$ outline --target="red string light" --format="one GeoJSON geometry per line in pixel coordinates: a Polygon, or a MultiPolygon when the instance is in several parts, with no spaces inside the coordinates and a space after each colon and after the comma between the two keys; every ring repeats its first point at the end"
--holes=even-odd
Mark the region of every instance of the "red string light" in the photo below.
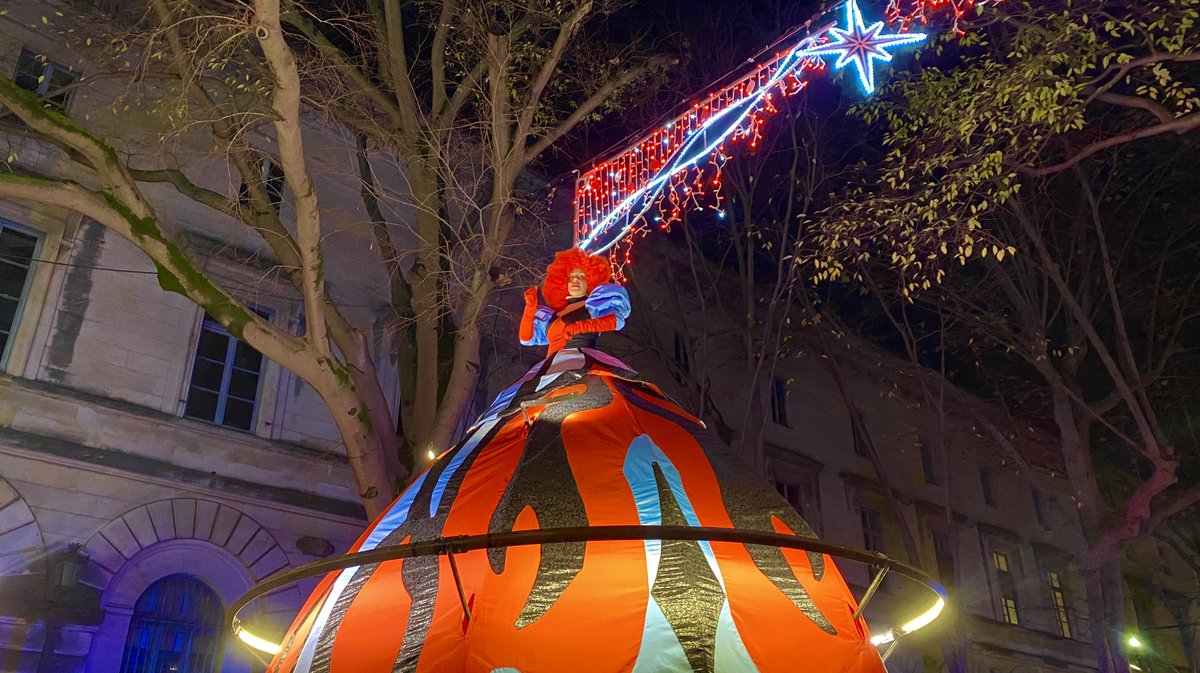
{"type": "MultiPolygon", "coordinates": [[[[799,94],[807,88],[809,76],[826,72],[825,62],[819,58],[810,59],[781,79],[764,95],[761,89],[772,80],[778,67],[795,68],[794,62],[787,64],[791,48],[775,55],[732,83],[697,98],[686,111],[650,132],[618,154],[596,164],[576,180],[574,223],[577,239],[589,235],[592,224],[615,212],[626,199],[642,190],[670,162],[676,160],[675,151],[685,144],[691,134],[701,132],[716,115],[754,96],[761,96],[757,106],[730,135],[704,159],[670,176],[646,209],[631,217],[634,221],[623,224],[628,230],[619,241],[607,250],[620,281],[624,278],[624,268],[632,262],[632,249],[636,240],[656,229],[667,231],[673,223],[681,222],[686,212],[708,208],[722,216],[723,197],[720,192],[722,167],[728,157],[729,143],[744,143],[752,151],[758,148],[764,124],[778,111],[776,100],[799,94]]],[[[912,26],[927,25],[933,21],[949,15],[952,30],[961,34],[960,21],[968,11],[978,4],[1003,0],[887,0],[884,20],[894,28],[906,33],[912,26]]]]}

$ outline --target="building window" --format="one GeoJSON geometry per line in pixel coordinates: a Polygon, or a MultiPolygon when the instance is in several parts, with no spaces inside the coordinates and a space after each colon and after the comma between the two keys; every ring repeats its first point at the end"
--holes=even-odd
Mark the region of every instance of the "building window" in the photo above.
{"type": "Polygon", "coordinates": [[[867,443],[865,432],[860,434],[858,427],[853,427],[857,422],[852,420],[852,441],[854,453],[859,456],[869,458],[867,443]]]}
{"type": "Polygon", "coordinates": [[[690,362],[686,339],[678,332],[674,332],[674,359],[680,370],[684,372],[688,372],[690,367],[690,362]]]}
{"type": "Polygon", "coordinates": [[[207,313],[203,321],[184,413],[188,417],[246,431],[252,430],[263,367],[263,356],[244,342],[231,335],[207,313]]]}
{"type": "Polygon", "coordinates": [[[804,506],[802,498],[800,494],[800,486],[786,481],[776,480],[775,483],[777,492],[802,516],[804,515],[804,506]]]}
{"type": "Polygon", "coordinates": [[[1016,585],[1008,556],[1000,552],[993,552],[993,564],[997,578],[997,584],[1001,615],[1004,621],[1014,625],[1019,624],[1018,597],[1017,599],[1016,585]]]}
{"type": "Polygon", "coordinates": [[[39,238],[31,233],[19,230],[0,220],[0,368],[6,364],[17,324],[28,288],[33,264],[38,247],[39,238]]]}
{"type": "Polygon", "coordinates": [[[931,447],[924,441],[919,439],[918,442],[923,472],[924,479],[927,484],[933,485],[937,485],[939,481],[934,457],[934,453],[931,447]]]}
{"type": "Polygon", "coordinates": [[[1054,571],[1048,571],[1048,578],[1051,596],[1057,618],[1059,633],[1065,638],[1070,638],[1072,634],[1071,629],[1064,587],[1058,572],[1054,571]]]}
{"type": "MultiPolygon", "coordinates": [[[[282,200],[285,183],[285,175],[281,167],[273,159],[265,158],[259,164],[259,177],[273,206],[278,210],[282,200]]],[[[239,189],[239,203],[244,206],[250,205],[249,186],[243,182],[239,189]]]]}
{"type": "Polygon", "coordinates": [[[223,608],[217,595],[201,581],[188,575],[176,574],[159,580],[146,589],[136,602],[124,651],[120,673],[211,673],[217,670],[223,608]]]}
{"type": "Polygon", "coordinates": [[[788,427],[787,412],[788,387],[785,380],[776,377],[772,382],[770,397],[771,418],[773,422],[788,427]]]}
{"type": "Polygon", "coordinates": [[[956,569],[955,554],[950,541],[949,535],[940,531],[934,531],[932,537],[936,564],[939,577],[943,584],[951,584],[955,581],[956,569]]]}
{"type": "Polygon", "coordinates": [[[804,474],[800,479],[792,480],[783,480],[779,479],[775,480],[776,489],[780,494],[814,530],[819,536],[820,532],[820,510],[819,487],[816,474],[804,474]]]}
{"type": "Polygon", "coordinates": [[[1045,514],[1044,503],[1043,497],[1041,491],[1035,486],[1031,486],[1031,495],[1036,519],[1039,525],[1044,528],[1048,528],[1047,521],[1045,514]]]}
{"type": "Polygon", "coordinates": [[[62,90],[79,80],[79,74],[67,67],[49,60],[44,56],[33,52],[23,47],[18,57],[14,81],[21,88],[37,94],[43,98],[45,106],[61,112],[66,112],[73,98],[74,89],[62,90]]]}
{"type": "Polygon", "coordinates": [[[881,515],[878,511],[865,507],[860,507],[860,515],[863,531],[865,549],[881,553],[885,552],[884,532],[881,515]]]}
{"type": "Polygon", "coordinates": [[[990,469],[986,468],[980,468],[980,477],[981,491],[984,501],[988,506],[993,508],[997,507],[997,502],[995,496],[992,479],[992,474],[990,469]]]}

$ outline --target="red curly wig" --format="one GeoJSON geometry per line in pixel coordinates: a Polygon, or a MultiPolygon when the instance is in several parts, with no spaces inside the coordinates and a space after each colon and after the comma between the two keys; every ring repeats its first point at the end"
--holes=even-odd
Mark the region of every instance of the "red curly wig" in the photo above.
{"type": "Polygon", "coordinates": [[[611,280],[613,275],[611,264],[605,257],[592,255],[575,248],[557,252],[553,262],[548,266],[545,280],[542,286],[542,295],[548,306],[557,311],[566,307],[568,303],[568,277],[572,270],[577,268],[583,270],[587,277],[588,291],[611,280]]]}

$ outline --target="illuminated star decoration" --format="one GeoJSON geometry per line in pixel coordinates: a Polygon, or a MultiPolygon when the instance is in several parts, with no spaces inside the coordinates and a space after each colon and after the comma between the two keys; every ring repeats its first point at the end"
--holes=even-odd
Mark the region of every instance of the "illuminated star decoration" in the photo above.
{"type": "Polygon", "coordinates": [[[893,57],[886,49],[919,43],[928,37],[922,33],[882,34],[885,23],[881,20],[866,28],[856,0],[846,0],[846,28],[833,27],[828,30],[830,42],[814,47],[805,48],[796,53],[806,56],[838,55],[835,69],[840,69],[849,63],[854,63],[861,84],[867,94],[874,93],[875,86],[874,61],[889,62],[893,57]]]}
{"type": "MultiPolygon", "coordinates": [[[[935,15],[953,14],[955,22],[970,7],[1003,0],[887,0],[884,20],[866,27],[856,0],[844,0],[845,14],[836,21],[822,21],[818,16],[790,34],[804,32],[808,35],[763,60],[735,80],[694,99],[690,107],[614,155],[596,163],[576,178],[573,225],[576,246],[593,254],[607,253],[620,278],[624,266],[630,263],[634,240],[654,229],[666,230],[692,210],[711,210],[723,219],[721,185],[723,164],[739,143],[754,151],[769,117],[779,109],[777,103],[806,89],[813,77],[826,73],[833,62],[840,69],[853,61],[863,88],[869,94],[875,90],[875,62],[890,62],[894,49],[923,42],[927,35],[907,32],[907,26],[930,22],[935,15]],[[885,25],[898,26],[899,33],[885,33],[885,25]]],[[[842,15],[842,4],[834,12],[842,15]]]]}

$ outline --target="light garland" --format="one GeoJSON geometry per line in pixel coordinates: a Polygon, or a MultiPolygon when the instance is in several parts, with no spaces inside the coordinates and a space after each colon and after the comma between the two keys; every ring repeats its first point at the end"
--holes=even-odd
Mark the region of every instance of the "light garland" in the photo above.
{"type": "MultiPolygon", "coordinates": [[[[897,26],[903,31],[914,25],[927,25],[933,21],[935,17],[950,14],[952,31],[962,34],[959,24],[968,11],[988,0],[889,0],[885,13],[885,19],[888,24],[897,26]]],[[[1003,0],[989,0],[997,3],[1003,0]]]]}
{"type": "Polygon", "coordinates": [[[778,110],[774,102],[805,90],[810,76],[827,72],[826,57],[836,57],[835,70],[853,63],[866,94],[875,89],[874,64],[892,59],[888,49],[913,45],[927,39],[925,34],[908,32],[912,25],[927,24],[935,13],[949,11],[954,13],[954,25],[977,0],[889,0],[885,12],[886,22],[899,27],[899,34],[883,34],[884,20],[866,27],[856,0],[843,3],[844,23],[830,22],[754,68],[750,73],[694,102],[689,110],[650,132],[618,154],[600,162],[577,178],[575,192],[574,232],[577,246],[595,254],[607,252],[618,272],[632,261],[632,241],[656,228],[666,230],[689,210],[711,209],[722,218],[721,173],[731,143],[745,143],[751,151],[757,148],[766,119],[778,110]]]}

